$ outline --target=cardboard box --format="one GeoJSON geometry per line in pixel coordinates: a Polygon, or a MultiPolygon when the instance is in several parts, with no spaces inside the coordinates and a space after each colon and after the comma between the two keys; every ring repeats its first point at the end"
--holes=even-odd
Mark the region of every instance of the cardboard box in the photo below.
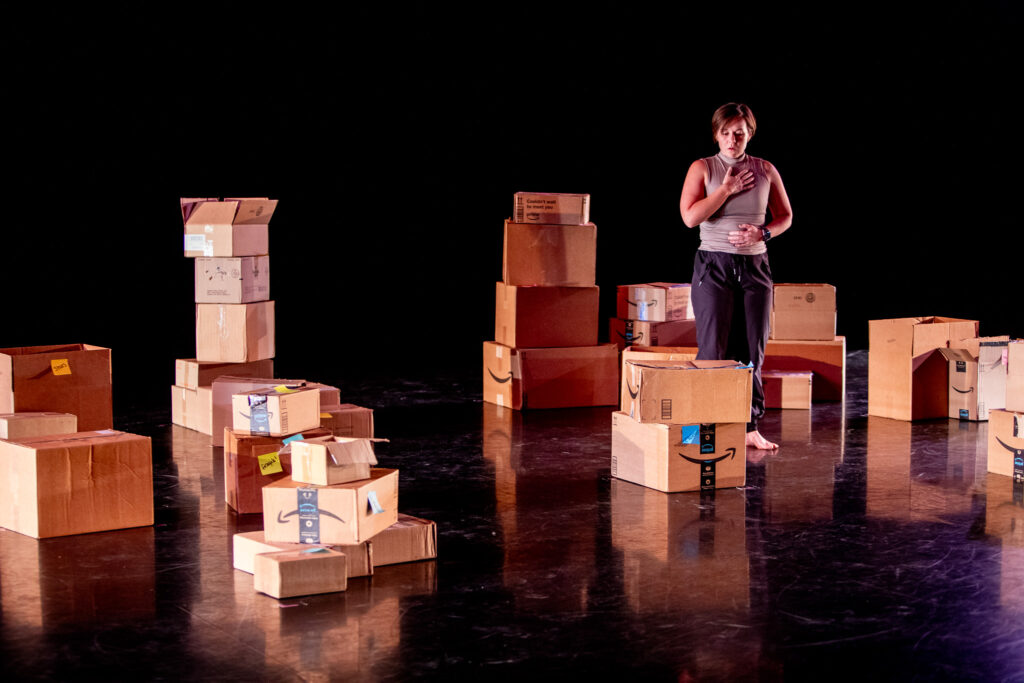
{"type": "Polygon", "coordinates": [[[1010,477],[1016,482],[1024,482],[1024,413],[994,409],[989,412],[987,471],[1010,477]]]}
{"type": "Polygon", "coordinates": [[[171,391],[171,411],[172,423],[208,435],[212,435],[212,387],[200,387],[194,390],[172,384],[171,391]]]}
{"type": "Polygon", "coordinates": [[[196,304],[196,322],[197,358],[202,361],[211,361],[240,363],[272,358],[275,356],[275,309],[273,300],[242,304],[196,304]]]}
{"type": "Polygon", "coordinates": [[[843,401],[845,396],[846,360],[846,338],[841,335],[830,341],[769,340],[766,346],[765,357],[761,373],[773,371],[798,372],[812,371],[813,375],[812,396],[814,401],[843,401]]]}
{"type": "Polygon", "coordinates": [[[296,482],[325,486],[350,482],[369,478],[371,466],[378,465],[373,446],[373,438],[333,437],[297,441],[292,444],[292,479],[296,482]]]}
{"type": "Polygon", "coordinates": [[[531,348],[546,347],[592,346],[598,343],[599,287],[518,287],[496,282],[495,341],[506,346],[531,348]]]}
{"type": "Polygon", "coordinates": [[[236,304],[263,301],[270,299],[269,278],[269,255],[258,256],[226,257],[202,257],[195,259],[195,303],[231,303],[236,304]]]}
{"type": "Polygon", "coordinates": [[[111,349],[85,344],[66,345],[0,348],[0,413],[41,412],[61,412],[75,415],[78,420],[78,429],[84,431],[108,429],[113,425],[112,410],[111,349]]]}
{"type": "Polygon", "coordinates": [[[696,346],[697,342],[696,320],[684,320],[661,322],[651,322],[610,318],[609,331],[609,339],[621,350],[633,345],[656,346],[696,346]]]}
{"type": "Polygon", "coordinates": [[[948,364],[937,350],[941,348],[962,348],[961,340],[978,337],[978,322],[953,318],[931,317],[869,320],[868,415],[904,420],[911,420],[946,417],[948,413],[948,364]]]}
{"type": "Polygon", "coordinates": [[[344,591],[347,586],[347,560],[343,553],[327,548],[317,547],[258,554],[254,561],[254,587],[258,591],[279,599],[288,597],[344,591]]]}
{"type": "MultiPolygon", "coordinates": [[[[351,404],[341,404],[339,405],[327,406],[321,405],[320,420],[320,426],[329,430],[333,436],[361,437],[370,438],[374,437],[374,430],[373,409],[362,407],[351,404]]],[[[320,399],[323,400],[323,393],[320,399]]]]}
{"type": "Polygon", "coordinates": [[[279,385],[292,386],[300,385],[317,388],[320,392],[321,413],[327,406],[338,406],[340,398],[339,388],[298,379],[287,379],[259,377],[241,377],[226,375],[215,378],[212,385],[213,401],[212,447],[224,446],[224,429],[233,427],[232,408],[233,395],[261,389],[270,389],[279,385]]]}
{"type": "Polygon", "coordinates": [[[262,198],[246,198],[218,200],[213,198],[181,198],[181,207],[185,233],[184,242],[184,253],[186,257],[231,257],[263,255],[269,253],[269,224],[278,201],[262,198]]]}
{"type": "Polygon", "coordinates": [[[514,220],[519,223],[534,224],[582,225],[589,223],[590,194],[540,193],[516,192],[514,196],[514,220]]]}
{"type": "Polygon", "coordinates": [[[373,567],[377,567],[436,558],[437,554],[437,525],[432,521],[400,513],[397,521],[371,539],[373,567]]]}
{"type": "Polygon", "coordinates": [[[232,430],[267,436],[285,436],[316,428],[320,426],[320,394],[317,389],[300,384],[291,386],[281,384],[272,388],[251,390],[233,395],[232,400],[233,419],[232,430]]]}
{"type": "Polygon", "coordinates": [[[255,556],[259,554],[287,550],[307,549],[311,547],[319,547],[330,548],[345,554],[347,561],[347,575],[349,579],[373,575],[373,566],[369,541],[354,545],[334,545],[286,543],[265,541],[263,529],[254,531],[238,533],[233,535],[233,564],[234,568],[250,574],[255,572],[255,556]]]}
{"type": "Polygon", "coordinates": [[[745,486],[746,464],[745,440],[746,423],[685,425],[637,422],[621,411],[612,414],[612,439],[611,476],[669,493],[745,486]]]}
{"type": "Polygon", "coordinates": [[[1024,340],[1013,340],[1007,345],[1006,366],[1007,374],[1005,396],[1005,409],[1018,412],[1024,412],[1024,340]]]}
{"type": "MultiPolygon", "coordinates": [[[[221,437],[225,444],[223,457],[225,502],[239,514],[261,513],[263,509],[262,486],[290,475],[291,471],[291,453],[284,443],[285,437],[254,436],[225,429],[221,437]]],[[[326,430],[318,428],[303,432],[300,436],[304,438],[320,438],[330,435],[326,430]]]]}
{"type": "Polygon", "coordinates": [[[678,361],[696,359],[697,347],[650,346],[644,345],[632,345],[622,350],[620,365],[620,394],[619,409],[628,414],[629,406],[631,400],[630,389],[626,382],[625,365],[627,361],[667,360],[678,361]]]}
{"type": "Polygon", "coordinates": [[[175,385],[194,390],[202,386],[211,386],[214,379],[221,376],[250,377],[273,377],[273,372],[274,363],[273,359],[264,359],[242,363],[236,363],[205,361],[200,361],[196,359],[176,359],[175,364],[175,385]]]}
{"type": "Polygon", "coordinates": [[[694,318],[691,299],[691,285],[687,283],[672,283],[657,282],[629,285],[619,285],[617,291],[617,318],[653,322],[661,322],[679,320],[690,320],[694,318]]]}
{"type": "Polygon", "coordinates": [[[483,344],[483,396],[485,401],[519,410],[610,405],[616,404],[618,376],[617,349],[613,344],[582,347],[542,348],[512,348],[490,341],[483,344]]]}
{"type": "Polygon", "coordinates": [[[506,220],[504,230],[503,255],[503,283],[513,286],[555,286],[590,287],[596,285],[596,226],[591,223],[584,225],[525,224],[506,220]]]}
{"type": "Polygon", "coordinates": [[[29,437],[16,442],[0,440],[0,526],[28,536],[42,538],[151,525],[153,521],[153,484],[151,438],[112,430],[103,430],[63,435],[29,437]]]}
{"type": "Polygon", "coordinates": [[[646,361],[628,360],[624,367],[624,378],[630,397],[627,414],[640,422],[659,422],[669,424],[747,423],[750,417],[752,382],[752,368],[730,361],[646,361]]]}
{"type": "Polygon", "coordinates": [[[338,544],[358,544],[373,537],[397,521],[398,495],[398,469],[373,468],[370,479],[329,486],[319,486],[295,482],[288,476],[263,487],[264,528],[266,540],[289,542],[338,544]]]}
{"type": "Polygon", "coordinates": [[[1005,408],[1006,397],[1006,353],[1009,337],[995,337],[961,341],[965,348],[937,350],[948,362],[948,416],[955,419],[984,421],[988,419],[989,410],[1005,408]]]}
{"type": "Polygon", "coordinates": [[[762,384],[764,391],[766,408],[775,409],[801,409],[810,410],[813,392],[813,372],[798,372],[762,371],[762,384]]]}
{"type": "Polygon", "coordinates": [[[77,417],[71,414],[54,412],[27,412],[23,413],[14,413],[0,414],[0,439],[16,441],[24,438],[60,434],[67,434],[77,432],[77,417]]]}
{"type": "Polygon", "coordinates": [[[824,284],[805,284],[775,283],[774,290],[770,338],[781,340],[806,340],[829,341],[836,337],[836,291],[834,285],[824,284]]]}

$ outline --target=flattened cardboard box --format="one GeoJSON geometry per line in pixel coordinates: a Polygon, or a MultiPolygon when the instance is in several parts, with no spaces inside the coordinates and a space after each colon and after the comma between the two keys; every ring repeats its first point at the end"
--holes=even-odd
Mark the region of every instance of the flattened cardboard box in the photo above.
{"type": "Polygon", "coordinates": [[[989,412],[987,472],[1011,477],[1015,483],[1024,482],[1024,414],[1011,411],[994,409],[989,412]]]}
{"type": "Polygon", "coordinates": [[[269,275],[269,254],[256,256],[228,257],[202,257],[195,259],[195,303],[246,303],[270,300],[269,275]]]}
{"type": "Polygon", "coordinates": [[[53,412],[26,412],[17,413],[0,414],[0,439],[16,441],[25,438],[47,435],[77,433],[77,419],[75,415],[53,412]]]}
{"type": "Polygon", "coordinates": [[[374,430],[373,409],[362,407],[351,404],[341,404],[329,406],[321,405],[320,420],[320,426],[329,430],[333,436],[363,437],[370,438],[374,437],[374,430]]]}
{"type": "Polygon", "coordinates": [[[483,346],[483,397],[485,401],[518,410],[611,405],[616,404],[618,385],[618,350],[613,344],[584,347],[542,348],[512,348],[493,342],[485,342],[483,346]]]}
{"type": "Polygon", "coordinates": [[[589,224],[590,194],[540,193],[516,192],[514,196],[514,220],[519,223],[540,224],[578,225],[589,224]]]}
{"type": "Polygon", "coordinates": [[[543,224],[523,224],[505,220],[503,254],[503,283],[513,286],[555,286],[590,287],[596,285],[596,226],[592,223],[574,226],[543,224]]]}
{"type": "Polygon", "coordinates": [[[748,366],[730,361],[641,361],[630,360],[625,363],[623,378],[630,396],[628,415],[640,422],[658,422],[670,424],[747,423],[750,418],[752,382],[752,369],[748,366]]]}
{"type": "Polygon", "coordinates": [[[29,437],[18,442],[0,441],[0,526],[28,536],[43,538],[152,525],[153,521],[153,486],[151,440],[147,437],[111,430],[103,430],[63,435],[29,437]]]}
{"type": "Polygon", "coordinates": [[[232,395],[232,430],[267,436],[286,436],[319,427],[320,421],[319,390],[300,384],[291,386],[282,384],[272,388],[251,390],[232,395]]]}
{"type": "Polygon", "coordinates": [[[202,361],[210,361],[240,363],[273,358],[275,354],[275,306],[273,301],[242,304],[196,304],[196,358],[202,361]]]}
{"type": "Polygon", "coordinates": [[[523,348],[591,346],[598,344],[599,287],[519,287],[496,282],[495,341],[506,346],[523,348]]]}
{"type": "Polygon", "coordinates": [[[651,322],[610,318],[609,331],[609,339],[621,350],[634,345],[655,346],[697,346],[696,320],[684,320],[661,322],[651,322]]]}
{"type": "Polygon", "coordinates": [[[0,348],[0,413],[31,412],[61,412],[75,415],[78,420],[78,429],[82,431],[109,429],[113,425],[112,409],[111,352],[109,348],[84,344],[0,348]]]}
{"type": "Polygon", "coordinates": [[[797,340],[830,341],[836,337],[836,291],[834,285],[824,284],[804,284],[776,283],[774,287],[770,329],[770,338],[781,340],[797,340]]]}
{"type": "MultiPolygon", "coordinates": [[[[223,460],[224,470],[225,502],[239,514],[261,513],[263,509],[262,486],[288,476],[291,472],[291,459],[290,450],[285,448],[284,437],[255,436],[226,429],[222,435],[225,443],[223,460]]],[[[302,432],[302,438],[317,438],[327,436],[328,431],[318,428],[302,432]]]]}
{"type": "Polygon", "coordinates": [[[264,255],[269,252],[269,224],[278,201],[262,198],[245,198],[218,200],[214,198],[181,198],[181,208],[185,232],[184,243],[184,253],[186,257],[230,257],[264,255]]]}
{"type": "Polygon", "coordinates": [[[357,544],[369,539],[397,521],[398,493],[398,469],[373,468],[370,479],[330,486],[318,486],[298,483],[287,477],[269,484],[263,488],[264,528],[266,539],[272,541],[333,544],[357,544]]]}
{"type": "Polygon", "coordinates": [[[172,413],[172,423],[208,435],[212,434],[212,387],[200,387],[194,390],[174,385],[171,389],[172,413]]]}
{"type": "Polygon", "coordinates": [[[347,561],[344,554],[330,548],[316,547],[293,550],[278,551],[256,555],[254,559],[254,587],[258,591],[279,599],[283,598],[343,591],[347,589],[347,561]]]}
{"type": "Polygon", "coordinates": [[[810,410],[813,392],[813,372],[798,372],[762,371],[762,382],[765,398],[765,407],[771,409],[801,409],[810,410]]]}
{"type": "Polygon", "coordinates": [[[371,539],[373,567],[437,558],[437,525],[432,521],[399,513],[397,521],[371,539]]]}
{"type": "Polygon", "coordinates": [[[347,560],[347,576],[353,578],[372,575],[373,567],[370,542],[353,545],[316,545],[265,541],[263,529],[254,531],[237,533],[233,537],[233,568],[253,574],[256,554],[286,550],[307,549],[311,547],[321,547],[330,548],[344,553],[347,560]]]}
{"type": "Polygon", "coordinates": [[[219,447],[224,445],[224,430],[232,428],[232,398],[234,394],[261,389],[269,389],[281,385],[289,386],[302,385],[317,388],[320,392],[321,411],[326,406],[338,406],[340,394],[339,388],[298,379],[279,379],[263,377],[240,377],[225,375],[215,379],[212,384],[213,402],[212,446],[219,447]]]}
{"type": "Polygon", "coordinates": [[[175,385],[195,390],[202,386],[211,386],[214,379],[223,376],[246,377],[273,377],[273,372],[274,363],[273,359],[264,359],[242,363],[236,363],[205,361],[199,361],[195,359],[175,359],[175,385]]]}
{"type": "Polygon", "coordinates": [[[746,463],[745,444],[746,423],[677,425],[637,422],[621,411],[612,414],[612,447],[611,476],[669,493],[745,486],[746,463]]]}
{"type": "Polygon", "coordinates": [[[630,285],[620,285],[617,289],[617,317],[621,319],[654,322],[661,322],[683,320],[690,320],[694,318],[691,299],[691,285],[687,283],[673,283],[656,282],[630,285]]]}

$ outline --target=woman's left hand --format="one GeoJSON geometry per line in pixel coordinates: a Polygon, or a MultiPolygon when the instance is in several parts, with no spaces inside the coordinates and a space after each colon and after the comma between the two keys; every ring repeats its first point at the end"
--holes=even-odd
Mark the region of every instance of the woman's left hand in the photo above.
{"type": "Polygon", "coordinates": [[[728,239],[731,244],[736,247],[747,247],[763,241],[763,234],[760,226],[744,223],[737,226],[740,229],[729,232],[728,239]]]}

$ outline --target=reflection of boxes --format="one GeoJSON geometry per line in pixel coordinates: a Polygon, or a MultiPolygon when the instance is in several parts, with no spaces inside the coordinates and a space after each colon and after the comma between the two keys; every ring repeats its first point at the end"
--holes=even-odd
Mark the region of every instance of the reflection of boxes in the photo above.
{"type": "MultiPolygon", "coordinates": [[[[284,449],[283,438],[253,435],[224,430],[223,438],[225,443],[223,460],[224,472],[225,502],[239,514],[260,513],[263,509],[262,486],[289,475],[291,471],[291,453],[280,453],[284,449]]],[[[303,438],[319,438],[329,435],[325,429],[317,428],[302,433],[303,438]]]]}
{"type": "Polygon", "coordinates": [[[809,372],[791,372],[767,371],[762,373],[762,379],[766,408],[791,409],[811,409],[812,387],[813,374],[809,372]]]}
{"type": "MultiPolygon", "coordinates": [[[[256,554],[311,547],[309,544],[301,544],[265,541],[263,529],[254,531],[238,533],[233,535],[233,568],[252,574],[254,571],[254,563],[256,554]]],[[[373,574],[373,566],[370,555],[370,546],[368,542],[355,545],[336,545],[332,546],[314,545],[313,547],[329,547],[344,553],[347,559],[347,574],[349,579],[373,574]]]]}
{"type": "Polygon", "coordinates": [[[497,282],[496,290],[495,341],[510,347],[560,347],[597,345],[598,339],[599,287],[516,287],[497,282]]]}
{"type": "Polygon", "coordinates": [[[197,342],[196,357],[202,361],[214,361],[239,363],[271,358],[275,357],[275,310],[273,301],[241,304],[196,304],[196,338],[197,342]]]}
{"type": "Polygon", "coordinates": [[[812,395],[814,401],[843,401],[845,393],[846,339],[842,336],[838,336],[829,341],[796,341],[768,340],[766,347],[762,371],[813,372],[812,395]]]}
{"type": "Polygon", "coordinates": [[[171,413],[172,423],[209,435],[212,431],[212,389],[208,386],[191,389],[180,386],[171,386],[171,413]]]}
{"type": "Polygon", "coordinates": [[[814,340],[831,341],[836,337],[836,293],[834,285],[822,284],[784,284],[776,283],[774,287],[773,306],[771,317],[771,338],[781,340],[814,340]]]}
{"type": "MultiPolygon", "coordinates": [[[[327,406],[321,405],[320,412],[320,426],[329,430],[335,436],[361,437],[370,438],[374,437],[373,409],[357,406],[353,404],[340,404],[342,405],[327,406]]],[[[323,401],[323,394],[320,400],[323,401]]]]}
{"type": "Polygon", "coordinates": [[[65,434],[77,432],[77,419],[75,415],[53,412],[26,412],[18,413],[0,414],[0,439],[16,441],[23,438],[57,434],[65,434]]]}
{"type": "Polygon", "coordinates": [[[691,287],[689,283],[672,283],[656,282],[650,283],[618,286],[616,316],[621,319],[658,322],[693,319],[693,311],[690,297],[691,287]]]}
{"type": "Polygon", "coordinates": [[[318,486],[295,482],[289,477],[270,483],[263,488],[264,526],[266,540],[274,541],[337,544],[357,544],[372,537],[397,521],[398,493],[398,469],[373,468],[370,479],[330,486],[318,486]]]}
{"type": "Polygon", "coordinates": [[[181,208],[185,231],[184,246],[186,257],[232,257],[268,254],[269,248],[269,224],[278,200],[261,198],[230,199],[226,200],[181,198],[181,208]]]}
{"type": "Polygon", "coordinates": [[[985,534],[1000,537],[1004,546],[1024,547],[1024,481],[1015,482],[1013,478],[991,473],[985,478],[986,492],[985,534]]]}
{"type": "Polygon", "coordinates": [[[744,486],[746,471],[745,436],[746,424],[702,424],[686,425],[653,423],[641,424],[622,412],[612,414],[612,449],[611,472],[612,476],[666,492],[694,491],[744,486]]]}
{"type": "Polygon", "coordinates": [[[18,442],[0,441],[0,526],[36,538],[42,538],[151,525],[153,521],[153,484],[151,438],[112,430],[63,435],[31,437],[18,442]]]}
{"type": "Polygon", "coordinates": [[[299,440],[292,443],[292,477],[293,481],[325,486],[344,483],[369,478],[371,466],[377,464],[371,438],[333,437],[319,439],[299,440]]]}
{"type": "Polygon", "coordinates": [[[514,220],[519,223],[530,223],[568,225],[581,225],[589,223],[590,194],[540,193],[516,192],[514,196],[514,220]]]}
{"type": "Polygon", "coordinates": [[[83,344],[0,348],[0,413],[27,412],[61,412],[77,415],[79,430],[86,431],[112,428],[111,350],[107,348],[83,344]]]}
{"type": "Polygon", "coordinates": [[[691,345],[696,346],[696,320],[680,320],[661,322],[648,322],[636,320],[625,320],[611,317],[609,327],[609,339],[621,349],[634,345],[667,346],[682,346],[691,345]]]}
{"type": "Polygon", "coordinates": [[[1024,482],[1024,413],[995,409],[989,412],[988,447],[988,471],[1010,477],[1017,481],[1024,482]]]}
{"type": "Polygon", "coordinates": [[[195,259],[195,303],[232,303],[237,304],[269,300],[269,255],[238,257],[204,257],[195,259]]]}
{"type": "Polygon", "coordinates": [[[483,396],[485,401],[517,409],[535,409],[611,405],[617,402],[618,368],[618,351],[614,344],[604,344],[595,346],[550,348],[512,348],[490,341],[483,344],[483,396]]]}
{"type": "Polygon", "coordinates": [[[250,377],[273,377],[274,359],[264,359],[243,363],[233,363],[206,361],[199,361],[195,359],[176,359],[175,364],[175,385],[195,390],[202,386],[211,386],[214,379],[221,376],[250,377]]]}
{"type": "Polygon", "coordinates": [[[437,558],[437,528],[433,521],[423,519],[399,513],[397,521],[371,539],[373,567],[437,558]]]}
{"type": "Polygon", "coordinates": [[[224,428],[231,429],[233,424],[232,411],[232,395],[260,389],[270,389],[277,386],[291,386],[300,385],[317,388],[320,392],[321,411],[327,406],[336,406],[339,402],[340,391],[336,387],[293,379],[280,379],[253,377],[238,377],[225,375],[217,378],[212,382],[213,406],[212,446],[224,446],[224,428]]]}
{"type": "Polygon", "coordinates": [[[812,450],[783,448],[764,461],[763,507],[767,519],[774,523],[805,522],[829,520],[833,519],[833,501],[835,485],[835,464],[839,458],[819,449],[812,450]]]}
{"type": "Polygon", "coordinates": [[[342,591],[347,588],[347,561],[343,553],[328,548],[319,547],[263,553],[254,557],[254,585],[256,590],[276,598],[282,598],[342,591]]]}
{"type": "Polygon", "coordinates": [[[556,286],[589,287],[595,285],[596,267],[596,226],[591,223],[584,225],[524,224],[506,220],[504,232],[503,261],[503,281],[506,285],[519,286],[556,286]]]}
{"type": "Polygon", "coordinates": [[[962,348],[960,340],[978,337],[978,322],[953,318],[926,317],[869,321],[868,415],[908,420],[946,417],[948,412],[947,377],[947,363],[936,350],[942,348],[962,348]]]}
{"type": "Polygon", "coordinates": [[[1005,396],[1005,409],[1024,413],[1024,340],[1013,340],[1007,345],[1006,368],[1007,374],[1005,396]]]}
{"type": "Polygon", "coordinates": [[[628,414],[639,422],[656,422],[682,424],[721,423],[746,423],[750,418],[752,371],[749,366],[729,361],[648,361],[628,360],[624,367],[624,381],[630,396],[628,414]]]}
{"type": "Polygon", "coordinates": [[[280,385],[267,389],[258,389],[233,395],[232,400],[232,430],[267,436],[285,436],[320,427],[320,392],[310,387],[299,385],[293,386],[280,385]]]}

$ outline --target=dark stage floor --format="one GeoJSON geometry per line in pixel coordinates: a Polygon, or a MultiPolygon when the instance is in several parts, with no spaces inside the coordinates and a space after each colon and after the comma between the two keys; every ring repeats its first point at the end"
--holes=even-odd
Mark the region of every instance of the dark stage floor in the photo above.
{"type": "Polygon", "coordinates": [[[377,433],[392,440],[378,451],[381,465],[400,468],[400,511],[438,522],[440,556],[434,561],[379,568],[372,578],[351,579],[347,592],[281,601],[253,592],[251,576],[232,569],[231,534],[262,527],[260,516],[237,517],[223,502],[222,452],[206,446],[205,436],[168,424],[164,414],[117,419],[117,427],[154,437],[156,526],[40,541],[0,530],[3,679],[258,680],[553,679],[571,674],[644,680],[941,680],[1024,681],[1024,509],[1014,504],[1008,478],[986,475],[986,425],[942,420],[913,424],[866,417],[866,352],[850,354],[847,404],[815,404],[813,411],[771,411],[763,430],[783,443],[779,453],[749,458],[747,486],[702,499],[697,493],[668,495],[610,478],[610,408],[517,413],[480,402],[479,371],[420,382],[383,379],[342,385],[343,399],[375,408],[377,433]]]}

